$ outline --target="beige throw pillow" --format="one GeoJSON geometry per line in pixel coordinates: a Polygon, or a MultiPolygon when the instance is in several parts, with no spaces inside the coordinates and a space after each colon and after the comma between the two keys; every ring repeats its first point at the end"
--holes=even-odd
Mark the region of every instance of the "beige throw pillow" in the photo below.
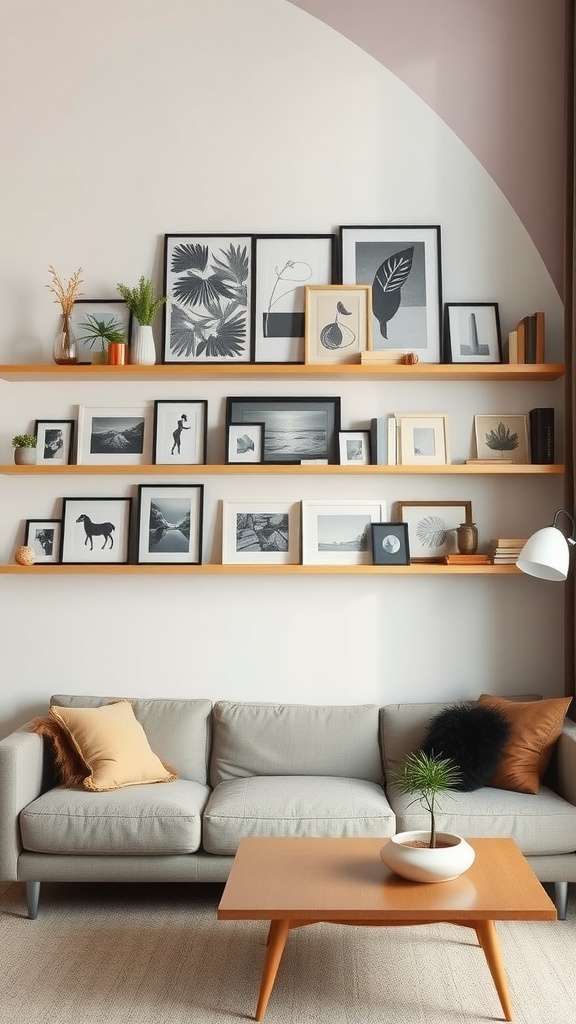
{"type": "Polygon", "coordinates": [[[483,693],[478,699],[478,704],[500,709],[510,724],[511,732],[502,752],[498,767],[488,784],[493,787],[533,794],[539,793],[540,782],[552,756],[554,746],[560,735],[566,713],[572,698],[557,698],[527,702],[519,702],[483,693]]]}

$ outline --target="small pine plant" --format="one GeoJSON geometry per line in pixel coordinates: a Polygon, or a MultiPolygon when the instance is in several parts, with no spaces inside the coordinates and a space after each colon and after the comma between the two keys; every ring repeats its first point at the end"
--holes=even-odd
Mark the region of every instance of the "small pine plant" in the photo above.
{"type": "Polygon", "coordinates": [[[457,765],[450,758],[441,758],[433,753],[429,755],[421,750],[408,755],[401,771],[391,774],[392,781],[399,786],[402,791],[408,795],[417,794],[409,806],[418,801],[430,815],[430,848],[436,848],[436,825],[435,814],[439,806],[436,801],[438,795],[458,786],[461,781],[461,774],[457,765]]]}
{"type": "Polygon", "coordinates": [[[137,286],[132,288],[120,283],[116,286],[118,291],[135,318],[141,326],[148,326],[152,324],[160,308],[167,300],[166,296],[155,297],[152,281],[141,275],[137,286]]]}

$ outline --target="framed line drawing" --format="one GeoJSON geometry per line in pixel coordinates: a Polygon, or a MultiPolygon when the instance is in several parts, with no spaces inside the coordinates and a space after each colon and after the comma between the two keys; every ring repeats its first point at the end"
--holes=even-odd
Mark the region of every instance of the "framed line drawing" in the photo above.
{"type": "Polygon", "coordinates": [[[448,428],[448,417],[443,414],[402,414],[396,414],[398,435],[397,442],[397,460],[399,465],[448,465],[450,460],[448,428]]]}
{"type": "Polygon", "coordinates": [[[223,502],[222,564],[299,564],[299,502],[279,502],[262,499],[257,501],[247,502],[223,502]]]}
{"type": "Polygon", "coordinates": [[[206,464],[207,440],[207,400],[185,400],[154,400],[154,409],[153,464],[174,465],[206,464]]]}
{"type": "Polygon", "coordinates": [[[305,363],[326,364],[358,362],[360,353],[371,349],[371,287],[367,285],[339,285],[323,286],[315,285],[305,287],[305,363]]]}
{"type": "Polygon", "coordinates": [[[254,268],[252,333],[254,346],[253,358],[256,363],[303,363],[305,358],[304,346],[305,328],[305,286],[331,284],[334,278],[336,238],[334,234],[295,235],[255,235],[254,240],[254,268]]]}
{"type": "Polygon", "coordinates": [[[478,459],[492,459],[505,458],[515,464],[530,464],[529,429],[528,425],[529,421],[527,414],[481,414],[474,417],[474,424],[477,454],[478,459]]]}
{"type": "Polygon", "coordinates": [[[330,464],[338,464],[338,435],[340,428],[340,397],[313,398],[288,396],[281,398],[231,397],[227,398],[226,417],[227,427],[232,424],[242,424],[265,423],[263,462],[277,464],[298,464],[304,460],[327,459],[330,464]]]}
{"type": "Polygon", "coordinates": [[[35,555],[35,564],[57,563],[59,561],[62,523],[60,519],[27,519],[26,523],[24,544],[33,548],[35,555]]]}
{"type": "Polygon", "coordinates": [[[71,462],[73,447],[75,420],[35,420],[35,433],[37,440],[36,453],[37,451],[36,464],[41,465],[67,465],[71,462]]]}
{"type": "Polygon", "coordinates": [[[250,303],[252,287],[252,236],[244,234],[167,234],[164,238],[164,293],[172,298],[163,306],[163,336],[162,363],[245,363],[251,361],[250,338],[250,303]]]}
{"type": "Polygon", "coordinates": [[[302,500],[302,564],[310,564],[355,565],[372,563],[371,532],[372,523],[380,522],[386,519],[386,504],[382,502],[368,500],[364,502],[352,499],[339,500],[302,500]]]}
{"type": "Polygon", "coordinates": [[[75,301],[72,309],[71,322],[78,346],[79,358],[79,363],[83,364],[92,362],[92,355],[101,351],[107,351],[102,345],[99,338],[95,335],[94,330],[99,323],[119,331],[125,338],[127,343],[130,344],[133,319],[132,315],[125,302],[121,299],[86,299],[82,298],[75,301]]]}
{"type": "Polygon", "coordinates": [[[444,555],[457,551],[457,529],[461,524],[472,523],[472,509],[471,500],[459,501],[401,501],[397,503],[398,520],[407,524],[411,557],[411,562],[433,562],[442,561],[444,555]]]}
{"type": "Polygon", "coordinates": [[[502,347],[498,303],[446,303],[444,307],[444,363],[500,363],[502,359],[502,347]]]}
{"type": "Polygon", "coordinates": [[[263,462],[265,423],[258,423],[228,424],[225,460],[226,464],[257,464],[263,462]]]}
{"type": "Polygon", "coordinates": [[[126,564],[129,560],[130,521],[132,501],[130,497],[100,497],[72,498],[64,497],[62,501],[62,529],[60,555],[60,562],[68,564],[126,564]]]}
{"type": "Polygon", "coordinates": [[[152,424],[150,410],[147,403],[133,407],[93,407],[79,406],[78,419],[78,445],[77,460],[78,464],[134,465],[151,463],[152,447],[152,424]]]}
{"type": "Polygon", "coordinates": [[[138,498],[137,563],[142,564],[176,564],[198,565],[202,563],[202,547],[204,484],[155,484],[138,486],[138,498]]]}
{"type": "Polygon", "coordinates": [[[439,226],[340,226],[341,278],[343,283],[368,284],[372,286],[372,349],[402,349],[416,353],[421,362],[438,363],[441,359],[441,309],[442,295],[441,272],[441,234],[439,226]]]}
{"type": "Polygon", "coordinates": [[[339,433],[339,452],[341,465],[367,465],[371,464],[370,430],[341,430],[339,433]]]}
{"type": "Polygon", "coordinates": [[[410,553],[407,523],[399,523],[373,523],[371,527],[373,558],[374,565],[410,565],[410,553]]]}

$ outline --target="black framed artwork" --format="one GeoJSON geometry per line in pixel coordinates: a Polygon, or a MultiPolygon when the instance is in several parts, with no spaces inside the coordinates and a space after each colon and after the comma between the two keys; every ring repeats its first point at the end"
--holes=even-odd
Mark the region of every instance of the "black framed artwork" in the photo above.
{"type": "Polygon", "coordinates": [[[338,438],[340,427],[340,410],[341,402],[339,397],[269,397],[228,397],[226,409],[227,428],[232,424],[247,424],[264,423],[263,462],[271,464],[298,464],[303,461],[324,460],[331,464],[339,464],[338,438]]]}
{"type": "Polygon", "coordinates": [[[407,523],[385,522],[371,524],[373,560],[374,565],[410,565],[410,557],[408,527],[407,523]]]}

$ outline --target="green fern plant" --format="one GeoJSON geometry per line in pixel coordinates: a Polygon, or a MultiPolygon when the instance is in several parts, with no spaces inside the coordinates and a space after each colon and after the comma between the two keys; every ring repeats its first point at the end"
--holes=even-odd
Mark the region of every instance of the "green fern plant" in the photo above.
{"type": "Polygon", "coordinates": [[[155,297],[153,285],[150,279],[141,276],[137,286],[131,287],[118,283],[117,289],[127,306],[141,326],[151,326],[160,308],[167,300],[167,296],[161,296],[155,297]]]}
{"type": "Polygon", "coordinates": [[[436,810],[440,809],[437,799],[438,795],[457,787],[461,781],[461,774],[459,768],[451,759],[438,756],[433,753],[429,755],[421,750],[409,753],[401,771],[391,773],[390,779],[407,795],[416,794],[408,806],[418,802],[430,815],[430,848],[436,848],[436,810]]]}

